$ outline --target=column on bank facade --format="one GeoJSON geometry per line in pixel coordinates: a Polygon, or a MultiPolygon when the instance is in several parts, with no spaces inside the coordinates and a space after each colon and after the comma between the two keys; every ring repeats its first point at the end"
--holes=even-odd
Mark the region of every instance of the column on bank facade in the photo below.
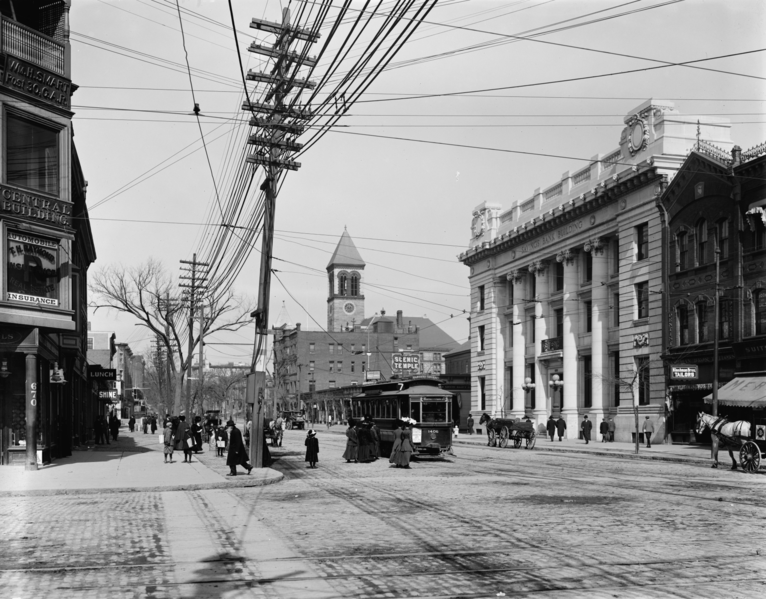
{"type": "Polygon", "coordinates": [[[535,424],[546,422],[549,409],[549,391],[547,383],[547,368],[540,359],[542,351],[542,341],[548,339],[548,333],[547,320],[550,315],[548,274],[549,260],[540,260],[532,263],[529,267],[529,271],[536,277],[535,316],[534,366],[535,372],[535,407],[533,411],[535,424]]]}
{"type": "Polygon", "coordinates": [[[487,307],[490,313],[490,323],[489,328],[492,332],[493,338],[489,340],[488,357],[492,363],[490,372],[493,376],[488,377],[487,402],[490,413],[495,417],[499,417],[503,414],[505,406],[505,348],[507,344],[507,329],[504,325],[505,317],[503,313],[506,302],[505,294],[507,287],[506,277],[496,277],[488,287],[487,307]]]}
{"type": "Polygon", "coordinates": [[[563,391],[562,416],[566,421],[570,436],[579,428],[578,405],[579,381],[579,366],[577,346],[577,338],[579,331],[579,320],[580,304],[577,292],[579,286],[577,262],[578,249],[569,249],[558,253],[556,257],[557,261],[563,264],[564,268],[563,295],[563,337],[562,341],[563,353],[563,378],[564,382],[563,391]]]}
{"type": "Polygon", "coordinates": [[[607,240],[603,238],[595,238],[586,243],[584,249],[592,255],[592,283],[591,298],[592,312],[591,343],[591,368],[593,375],[591,386],[592,392],[592,411],[594,422],[594,430],[598,427],[608,407],[608,385],[603,378],[609,374],[608,351],[608,339],[609,305],[608,288],[606,284],[608,276],[608,263],[606,251],[607,240]]]}
{"type": "Polygon", "coordinates": [[[513,406],[510,417],[519,418],[524,415],[526,398],[523,386],[526,375],[526,342],[524,334],[524,328],[526,315],[525,310],[526,287],[525,282],[528,272],[521,270],[515,270],[507,275],[507,279],[513,286],[512,322],[511,329],[513,347],[512,352],[512,380],[513,406]]]}

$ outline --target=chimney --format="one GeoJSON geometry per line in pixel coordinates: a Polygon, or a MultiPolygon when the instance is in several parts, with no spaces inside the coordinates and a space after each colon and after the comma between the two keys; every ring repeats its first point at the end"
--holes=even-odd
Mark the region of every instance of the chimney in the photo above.
{"type": "Polygon", "coordinates": [[[385,316],[385,309],[381,309],[381,316],[385,316]]]}
{"type": "Polygon", "coordinates": [[[297,331],[300,331],[301,329],[301,323],[296,323],[295,327],[297,331]]]}
{"type": "Polygon", "coordinates": [[[731,150],[732,160],[732,166],[739,166],[741,163],[741,147],[737,145],[734,145],[731,150]]]}
{"type": "Polygon", "coordinates": [[[397,328],[402,328],[403,326],[403,311],[401,310],[397,310],[396,317],[396,324],[397,328]]]}

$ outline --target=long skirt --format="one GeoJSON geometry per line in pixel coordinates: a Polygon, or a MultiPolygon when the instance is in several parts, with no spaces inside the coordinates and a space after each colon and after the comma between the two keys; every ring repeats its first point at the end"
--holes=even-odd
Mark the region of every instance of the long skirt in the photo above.
{"type": "Polygon", "coordinates": [[[356,461],[358,458],[358,448],[356,445],[352,445],[349,441],[347,443],[346,449],[342,457],[348,461],[356,461]]]}
{"type": "Polygon", "coordinates": [[[357,458],[359,462],[368,462],[372,460],[371,445],[367,444],[358,446],[357,458]]]}

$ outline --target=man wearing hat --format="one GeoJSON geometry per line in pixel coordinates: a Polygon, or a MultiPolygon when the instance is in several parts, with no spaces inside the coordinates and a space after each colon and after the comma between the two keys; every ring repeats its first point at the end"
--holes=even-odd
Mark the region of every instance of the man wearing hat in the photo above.
{"type": "Polygon", "coordinates": [[[474,420],[472,416],[473,415],[469,413],[467,419],[467,431],[469,435],[473,435],[474,433],[474,420]]]}
{"type": "Polygon", "coordinates": [[[585,415],[581,424],[581,432],[586,444],[588,444],[590,439],[592,427],[592,422],[589,420],[587,415],[585,415]]]}
{"type": "Polygon", "coordinates": [[[229,449],[227,459],[227,464],[230,468],[230,472],[227,476],[237,476],[237,466],[241,464],[247,471],[249,475],[253,467],[249,464],[248,457],[241,431],[236,426],[233,420],[229,420],[227,423],[229,442],[229,449]]]}
{"type": "Polygon", "coordinates": [[[651,449],[651,437],[654,432],[654,426],[649,416],[647,415],[644,422],[642,426],[642,431],[644,435],[646,442],[646,447],[651,449]]]}

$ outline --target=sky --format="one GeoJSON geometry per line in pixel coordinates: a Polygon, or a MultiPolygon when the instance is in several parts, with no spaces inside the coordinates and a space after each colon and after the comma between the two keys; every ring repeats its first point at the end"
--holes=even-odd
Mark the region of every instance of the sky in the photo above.
{"type": "MultiPolygon", "coordinates": [[[[287,174],[277,199],[270,321],[274,323],[284,304],[291,321],[314,331],[326,326],[326,265],[345,226],[365,261],[364,289],[367,317],[379,311],[432,318],[460,343],[468,339],[469,271],[456,258],[469,244],[472,208],[487,200],[506,206],[558,181],[563,172],[584,167],[591,156],[617,149],[625,115],[648,98],[671,100],[683,115],[704,115],[732,122],[731,138],[745,150],[766,141],[766,42],[763,37],[766,4],[760,0],[503,0],[441,0],[389,66],[331,130],[300,158],[301,169],[287,174]],[[664,64],[723,57],[685,67],[664,64]]],[[[80,86],[73,97],[75,140],[88,184],[88,202],[98,258],[92,270],[120,264],[129,269],[156,258],[173,274],[208,241],[202,223],[219,222],[218,207],[230,188],[248,130],[241,107],[244,95],[228,3],[223,0],[181,0],[183,40],[175,0],[75,0],[70,13],[73,81],[80,86]],[[192,111],[195,99],[201,110],[202,134],[192,111]],[[184,42],[192,74],[185,69],[184,42]]],[[[270,0],[231,1],[244,69],[269,70],[262,58],[246,50],[253,40],[270,45],[273,37],[248,28],[251,17],[280,21],[282,8],[290,4],[294,14],[302,3],[270,0]]],[[[254,326],[238,332],[209,338],[205,351],[208,362],[249,362],[254,326]]],[[[91,314],[92,329],[114,331],[138,353],[148,350],[150,334],[129,318],[100,309],[91,314]]],[[[260,255],[253,251],[233,285],[238,294],[256,296],[260,255]]],[[[331,45],[314,73],[319,75],[338,47],[331,45]]],[[[254,95],[257,83],[247,82],[249,93],[254,95]]]]}

